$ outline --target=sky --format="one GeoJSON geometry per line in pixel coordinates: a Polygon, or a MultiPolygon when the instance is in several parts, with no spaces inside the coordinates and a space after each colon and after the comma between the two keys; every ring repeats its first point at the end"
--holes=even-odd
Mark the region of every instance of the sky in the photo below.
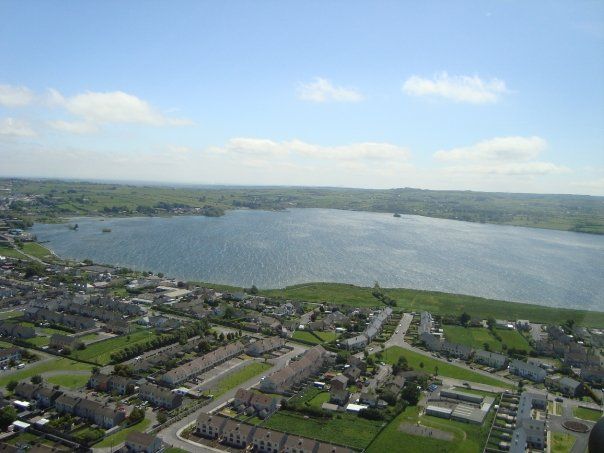
{"type": "Polygon", "coordinates": [[[604,2],[598,1],[215,1],[0,1],[0,175],[7,176],[209,184],[333,186],[373,188],[411,187],[437,189],[604,195],[604,2]]]}

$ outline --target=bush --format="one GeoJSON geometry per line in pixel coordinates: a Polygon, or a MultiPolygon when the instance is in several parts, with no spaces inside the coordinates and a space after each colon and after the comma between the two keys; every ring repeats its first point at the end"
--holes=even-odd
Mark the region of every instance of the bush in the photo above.
{"type": "Polygon", "coordinates": [[[378,410],[376,409],[368,408],[366,409],[362,409],[360,410],[358,415],[363,418],[371,420],[383,420],[384,418],[383,414],[378,410]]]}

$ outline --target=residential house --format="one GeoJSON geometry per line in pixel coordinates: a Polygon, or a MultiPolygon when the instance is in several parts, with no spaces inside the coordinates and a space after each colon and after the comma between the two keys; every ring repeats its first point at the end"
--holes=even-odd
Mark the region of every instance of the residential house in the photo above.
{"type": "Polygon", "coordinates": [[[252,437],[252,450],[259,453],[272,453],[281,451],[288,436],[285,433],[273,431],[260,427],[255,429],[255,431],[252,437]]]}
{"type": "Polygon", "coordinates": [[[155,435],[134,431],[127,433],[125,443],[126,451],[134,453],[155,453],[161,451],[163,448],[163,443],[161,439],[155,435]]]}
{"type": "Polygon", "coordinates": [[[299,360],[290,362],[288,366],[271,374],[261,381],[261,389],[270,393],[281,393],[288,390],[292,386],[301,382],[321,369],[327,357],[327,353],[322,346],[315,346],[307,351],[299,360]]]}
{"type": "Polygon", "coordinates": [[[263,354],[271,352],[284,346],[285,344],[285,339],[278,337],[270,337],[258,340],[248,344],[245,348],[245,352],[249,355],[256,357],[263,355],[263,354]]]}
{"type": "Polygon", "coordinates": [[[306,438],[293,435],[289,435],[286,440],[283,446],[283,453],[314,453],[316,445],[316,441],[306,438]]]}
{"type": "Polygon", "coordinates": [[[204,437],[211,439],[215,439],[219,437],[222,433],[225,425],[227,421],[227,418],[221,416],[217,416],[205,413],[200,413],[197,419],[197,433],[204,437]]]}
{"type": "Polygon", "coordinates": [[[243,352],[244,348],[243,344],[237,340],[237,342],[228,344],[191,361],[175,368],[162,375],[161,380],[168,385],[174,386],[182,383],[206,371],[239,355],[243,352]]]}
{"type": "Polygon", "coordinates": [[[442,345],[442,351],[451,356],[460,358],[464,360],[468,360],[473,353],[473,349],[466,345],[444,341],[442,345]]]}
{"type": "Polygon", "coordinates": [[[581,378],[591,383],[600,385],[604,384],[604,368],[600,366],[595,367],[587,367],[581,368],[581,378]]]}
{"type": "Polygon", "coordinates": [[[543,395],[527,392],[523,392],[519,401],[516,417],[516,424],[511,438],[509,451],[512,453],[525,453],[526,449],[535,449],[544,450],[546,445],[547,436],[546,429],[546,421],[545,416],[541,417],[537,414],[541,411],[547,411],[547,398],[543,395]]]}
{"type": "Polygon", "coordinates": [[[538,366],[525,362],[518,360],[513,360],[510,364],[509,369],[510,373],[511,373],[530,380],[534,382],[542,382],[545,380],[547,373],[545,370],[538,366]]]}
{"type": "Polygon", "coordinates": [[[21,360],[21,349],[14,347],[0,349],[0,367],[8,367],[11,363],[16,364],[21,360]]]}
{"type": "Polygon", "coordinates": [[[245,448],[251,441],[255,426],[240,423],[232,419],[228,419],[222,430],[221,438],[222,442],[228,445],[239,448],[245,448]]]}
{"type": "Polygon", "coordinates": [[[343,405],[347,402],[349,394],[347,390],[348,381],[348,377],[344,375],[339,375],[330,380],[330,401],[334,403],[339,405],[343,405]]]}
{"type": "Polygon", "coordinates": [[[507,366],[508,362],[508,357],[502,354],[497,353],[483,350],[477,350],[474,355],[474,361],[487,366],[498,370],[503,369],[507,366]]]}
{"type": "Polygon", "coordinates": [[[162,407],[170,410],[180,406],[184,397],[168,389],[149,383],[143,383],[139,389],[139,397],[144,400],[149,402],[154,405],[162,407]]]}

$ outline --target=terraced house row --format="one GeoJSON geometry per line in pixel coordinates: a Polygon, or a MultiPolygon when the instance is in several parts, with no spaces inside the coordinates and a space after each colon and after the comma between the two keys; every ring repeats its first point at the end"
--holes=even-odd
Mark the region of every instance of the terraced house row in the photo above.
{"type": "Polygon", "coordinates": [[[202,413],[197,420],[197,433],[203,437],[219,441],[226,445],[261,453],[348,453],[352,451],[348,448],[322,442],[316,440],[245,424],[229,418],[202,413]]]}
{"type": "Polygon", "coordinates": [[[178,385],[210,369],[215,366],[220,364],[240,354],[244,351],[244,347],[242,343],[238,341],[237,342],[228,344],[191,361],[175,368],[162,375],[161,380],[166,384],[173,386],[178,385]]]}
{"type": "Polygon", "coordinates": [[[321,346],[315,346],[304,354],[299,360],[290,362],[288,366],[271,374],[261,381],[261,390],[271,393],[284,393],[293,386],[301,382],[313,374],[319,371],[324,364],[328,354],[326,350],[321,346]]]}
{"type": "Polygon", "coordinates": [[[23,382],[18,384],[14,391],[16,395],[43,408],[54,408],[58,413],[78,416],[106,429],[111,428],[119,424],[126,418],[126,414],[125,410],[119,410],[114,405],[105,404],[92,400],[69,394],[41,385],[34,385],[23,382]]]}

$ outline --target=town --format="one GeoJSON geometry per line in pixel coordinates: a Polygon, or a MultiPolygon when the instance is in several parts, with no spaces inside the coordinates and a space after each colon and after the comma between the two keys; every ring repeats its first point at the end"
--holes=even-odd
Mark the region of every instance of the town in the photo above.
{"type": "Polygon", "coordinates": [[[571,320],[557,325],[530,319],[484,319],[465,312],[448,314],[403,310],[376,284],[370,304],[339,304],[269,296],[255,287],[243,289],[183,282],[165,276],[90,262],[66,262],[53,255],[21,229],[4,224],[0,252],[0,384],[3,389],[0,413],[0,443],[3,451],[99,451],[168,452],[189,451],[332,452],[397,450],[402,444],[414,451],[424,447],[452,451],[521,452],[585,451],[591,427],[602,415],[604,326],[587,328],[571,320]]]}

